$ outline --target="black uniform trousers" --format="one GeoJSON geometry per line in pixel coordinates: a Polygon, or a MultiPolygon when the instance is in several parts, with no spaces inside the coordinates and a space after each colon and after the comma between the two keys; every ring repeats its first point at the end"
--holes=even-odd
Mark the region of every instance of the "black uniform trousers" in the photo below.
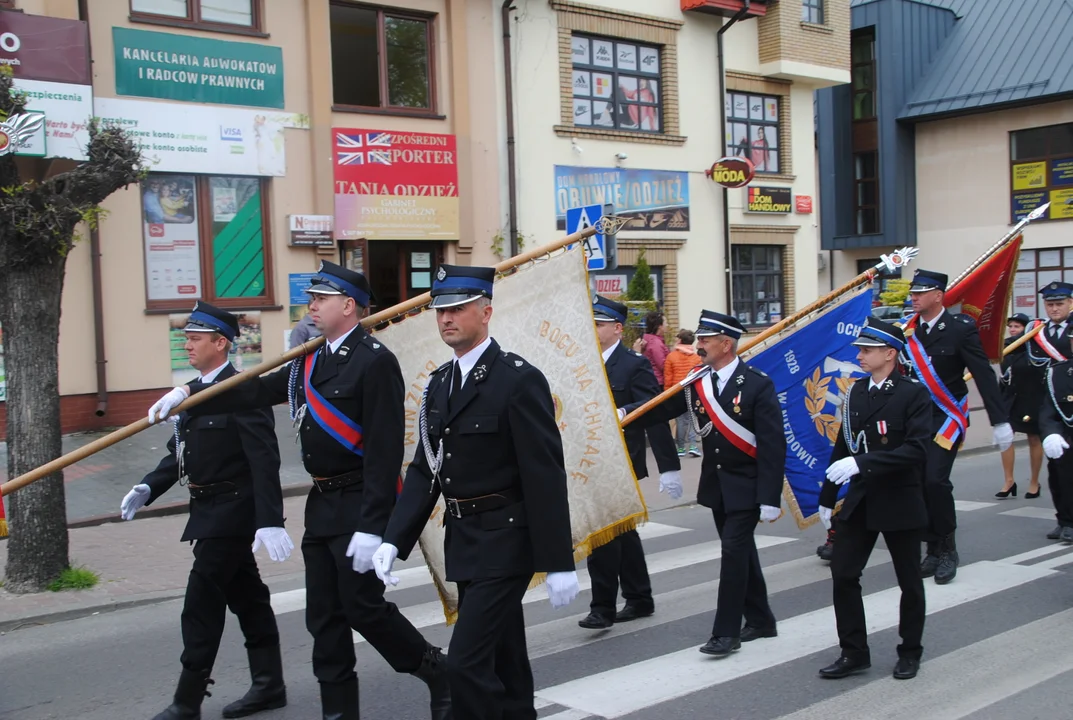
{"type": "Polygon", "coordinates": [[[628,605],[650,610],[653,606],[652,590],[642,543],[637,531],[633,530],[617,537],[610,542],[593,550],[587,562],[587,568],[591,579],[592,597],[590,608],[593,613],[614,621],[616,611],[620,576],[624,600],[628,605]]]}
{"type": "Polygon", "coordinates": [[[1057,460],[1048,459],[1047,469],[1048,473],[1048,483],[1056,513],[1058,525],[1065,527],[1073,527],[1073,451],[1068,450],[1057,460]]]}
{"type": "Polygon", "coordinates": [[[477,579],[458,583],[459,613],[447,653],[447,672],[450,685],[453,717],[466,720],[536,720],[533,678],[528,658],[522,600],[531,580],[531,575],[509,577],[477,579]]]}
{"type": "MultiPolygon", "coordinates": [[[[949,450],[943,448],[932,440],[928,444],[925,472],[925,497],[929,518],[928,540],[937,541],[954,532],[957,526],[954,502],[953,486],[950,477],[962,438],[960,436],[949,450]]],[[[934,427],[937,433],[941,422],[934,427]]],[[[942,421],[947,417],[942,414],[942,421]]]]}
{"type": "Polygon", "coordinates": [[[743,616],[748,627],[771,628],[777,624],[768,602],[766,585],[760,566],[754,535],[759,519],[759,509],[726,513],[721,507],[712,509],[721,544],[721,562],[717,609],[713,629],[713,636],[735,638],[740,636],[743,616]]]}
{"type": "Polygon", "coordinates": [[[279,636],[275,615],[270,604],[270,592],[261,579],[252,550],[254,537],[200,538],[193,547],[194,561],[189,576],[181,618],[181,630],[184,647],[180,660],[184,668],[194,672],[211,671],[215,662],[223,632],[228,608],[237,616],[248,650],[279,646],[279,636]]]}
{"type": "MultiPolygon", "coordinates": [[[[867,642],[866,621],[860,579],[880,532],[867,530],[865,503],[862,499],[849,518],[840,520],[830,567],[833,581],[833,601],[836,617],[837,630],[843,655],[856,660],[871,661],[867,642]]],[[[884,540],[891,555],[896,576],[901,592],[899,632],[902,642],[897,649],[898,655],[919,660],[922,653],[921,641],[925,619],[925,588],[920,572],[921,557],[920,532],[916,530],[903,531],[882,531],[884,540]]]]}
{"type": "Polygon", "coordinates": [[[312,661],[314,673],[320,683],[329,684],[345,683],[356,677],[354,669],[356,660],[351,629],[360,633],[397,672],[413,672],[419,668],[427,643],[421,634],[399,611],[396,605],[383,599],[385,588],[374,572],[358,573],[353,570],[352,559],[345,555],[352,536],[312,537],[307,532],[302,541],[307,594],[306,625],[314,640],[312,661]]]}

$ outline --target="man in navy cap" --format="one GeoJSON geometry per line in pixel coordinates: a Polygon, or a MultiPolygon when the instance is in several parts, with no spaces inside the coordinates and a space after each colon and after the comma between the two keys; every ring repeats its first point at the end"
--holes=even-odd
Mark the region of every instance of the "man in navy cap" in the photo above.
{"type": "MultiPolygon", "coordinates": [[[[251,381],[252,394],[226,393],[192,408],[191,414],[209,414],[248,405],[267,407],[289,401],[292,417],[300,427],[302,459],[313,485],[307,499],[302,547],[306,577],[306,625],[313,638],[313,671],[319,682],[324,716],[336,720],[358,719],[359,695],[351,628],[358,631],[396,671],[413,674],[430,686],[432,719],[445,720],[450,717],[450,694],[441,650],[427,643],[418,630],[384,596],[385,586],[372,571],[372,555],[380,545],[395,501],[404,454],[404,384],[400,367],[393,353],[360,326],[372,294],[364,275],[324,261],[308,290],[312,319],[327,341],[323,347],[277,371],[251,381]]],[[[188,388],[177,388],[152,407],[149,416],[163,419],[188,388]]],[[[189,387],[195,393],[204,386],[196,382],[189,387]]]]}
{"type": "Polygon", "coordinates": [[[913,376],[922,382],[933,398],[934,443],[929,444],[925,490],[930,521],[927,554],[920,567],[923,578],[934,576],[937,584],[946,584],[955,578],[959,561],[955,540],[956,520],[951,472],[958,451],[968,427],[968,389],[964,379],[966,368],[971,372],[984,403],[993,431],[993,443],[1003,451],[1013,443],[1013,430],[1008,420],[1008,408],[999,388],[997,378],[983,349],[975,322],[967,315],[949,313],[942,304],[947,283],[946,274],[917,269],[909,290],[915,312],[906,322],[906,357],[913,376]]]}
{"type": "MultiPolygon", "coordinates": [[[[278,631],[268,589],[260,577],[253,553],[263,546],[273,561],[287,560],[294,545],[284,529],[283,504],[279,476],[280,455],[271,411],[262,409],[197,417],[184,412],[176,416],[174,436],[167,442],[168,454],[121,502],[121,517],[130,521],[141,507],[152,503],[179,481],[190,493],[189,519],[181,539],[192,542],[194,558],[181,617],[183,645],[182,670],[172,705],[156,716],[156,720],[180,720],[199,717],[223,632],[228,607],[238,617],[247,651],[253,685],[244,697],[224,708],[224,717],[233,718],[287,705],[278,631]]],[[[228,360],[229,351],[240,331],[236,316],[201,301],[195,305],[184,329],[190,365],[200,372],[199,381],[207,385],[224,380],[238,373],[228,360]]]]}
{"type": "Polygon", "coordinates": [[[821,520],[829,527],[840,486],[850,483],[839,514],[839,528],[831,559],[834,607],[842,656],[819,672],[823,678],[839,679],[871,667],[860,579],[880,533],[889,551],[902,594],[899,629],[902,639],[894,672],[895,679],[915,678],[922,653],[921,639],[925,620],[925,591],[919,570],[921,549],[920,538],[929,521],[925,503],[923,467],[933,435],[931,399],[923,385],[897,372],[898,355],[906,342],[901,328],[870,316],[853,344],[860,348],[856,359],[871,378],[855,382],[846,393],[840,433],[833,450],[818,504],[821,520]]]}
{"type": "Polygon", "coordinates": [[[648,412],[641,421],[648,426],[688,412],[703,440],[703,457],[697,503],[711,508],[722,546],[718,603],[711,639],[699,650],[705,654],[722,658],[741,648],[741,643],[777,636],[776,621],[772,613],[754,539],[757,521],[773,522],[779,517],[785,466],[786,444],[782,417],[773,382],[766,374],[742,362],[737,354],[737,344],[745,329],[735,317],[704,309],[696,333],[698,354],[703,365],[681,382],[687,390],[663,403],[663,412],[648,412]]]}
{"type": "MultiPolygon", "coordinates": [[[[578,622],[581,627],[589,629],[605,629],[617,622],[624,622],[651,615],[654,611],[654,601],[642,544],[637,530],[632,530],[593,550],[586,564],[593,584],[589,615],[578,622]],[[620,576],[625,606],[621,611],[616,611],[620,576]]],[[[620,415],[624,416],[660,393],[661,389],[648,359],[622,345],[621,336],[627,317],[627,306],[596,294],[593,299],[593,313],[608,380],[620,415]]],[[[647,427],[647,433],[660,474],[660,492],[667,492],[673,500],[681,497],[680,459],[667,422],[647,427]]],[[[647,477],[645,428],[639,424],[626,427],[623,432],[635,476],[639,480],[647,477]]]]}
{"type": "Polygon", "coordinates": [[[373,562],[378,576],[388,584],[399,582],[390,572],[396,559],[409,557],[441,494],[446,503],[445,579],[458,584],[458,616],[446,658],[454,715],[465,720],[536,718],[533,677],[527,654],[522,600],[534,573],[547,573],[546,584],[552,607],[563,607],[580,591],[574,565],[564,455],[549,385],[543,374],[519,356],[504,350],[489,335],[495,269],[440,265],[430,292],[441,338],[453,351],[455,357],[432,373],[420,409],[421,444],[407,470],[403,491],[373,562]]]}
{"type": "MultiPolygon", "coordinates": [[[[1026,330],[1034,329],[1040,322],[1047,326],[1027,344],[1028,362],[1042,371],[1057,364],[1073,359],[1073,326],[1070,315],[1073,304],[1073,285],[1060,281],[1053,281],[1040,288],[1039,293],[1043,297],[1047,321],[1039,320],[1030,324],[1026,330]]],[[[1064,449],[1059,441],[1063,434],[1056,422],[1049,423],[1049,432],[1044,431],[1043,449],[1048,459],[1048,483],[1056,512],[1057,526],[1047,534],[1047,539],[1059,539],[1065,543],[1073,543],[1073,478],[1068,476],[1068,460],[1058,460],[1064,455],[1064,449]]],[[[1054,411],[1052,398],[1046,397],[1043,408],[1053,415],[1054,411]]]]}

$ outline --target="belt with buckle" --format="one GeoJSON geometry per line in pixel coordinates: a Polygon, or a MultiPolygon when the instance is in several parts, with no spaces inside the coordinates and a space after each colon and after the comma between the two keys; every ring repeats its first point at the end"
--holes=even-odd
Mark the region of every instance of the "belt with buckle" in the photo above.
{"type": "Polygon", "coordinates": [[[363,473],[359,470],[349,472],[330,477],[325,477],[311,476],[315,486],[318,490],[327,491],[346,487],[358,484],[363,482],[363,473]]]}
{"type": "Polygon", "coordinates": [[[227,481],[202,485],[198,485],[191,483],[187,483],[187,487],[192,499],[203,499],[230,492],[237,492],[237,487],[235,483],[227,481]]]}
{"type": "Polygon", "coordinates": [[[497,509],[518,503],[523,499],[520,491],[516,489],[511,489],[505,491],[467,499],[445,498],[447,512],[454,517],[459,519],[465,516],[477,514],[497,509]]]}

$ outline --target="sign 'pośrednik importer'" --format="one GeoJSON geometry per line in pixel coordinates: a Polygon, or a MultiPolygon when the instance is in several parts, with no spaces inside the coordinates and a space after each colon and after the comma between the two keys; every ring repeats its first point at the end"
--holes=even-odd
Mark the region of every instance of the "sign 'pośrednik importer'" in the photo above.
{"type": "Polygon", "coordinates": [[[793,208],[790,188],[758,186],[750,186],[748,190],[747,211],[753,213],[788,214],[792,212],[793,208]]]}

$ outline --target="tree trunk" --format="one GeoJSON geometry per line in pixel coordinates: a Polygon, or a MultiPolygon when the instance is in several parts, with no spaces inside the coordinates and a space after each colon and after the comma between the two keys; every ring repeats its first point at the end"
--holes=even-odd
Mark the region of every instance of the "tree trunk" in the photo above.
{"type": "MultiPolygon", "coordinates": [[[[0,288],[0,320],[4,333],[5,367],[7,378],[7,403],[8,477],[13,478],[30,471],[60,456],[62,452],[58,368],[58,343],[60,310],[66,257],[56,256],[49,262],[30,267],[6,268],[0,288]]],[[[5,586],[11,592],[39,592],[68,565],[68,541],[63,472],[58,472],[13,493],[8,499],[9,539],[5,586]]]]}

